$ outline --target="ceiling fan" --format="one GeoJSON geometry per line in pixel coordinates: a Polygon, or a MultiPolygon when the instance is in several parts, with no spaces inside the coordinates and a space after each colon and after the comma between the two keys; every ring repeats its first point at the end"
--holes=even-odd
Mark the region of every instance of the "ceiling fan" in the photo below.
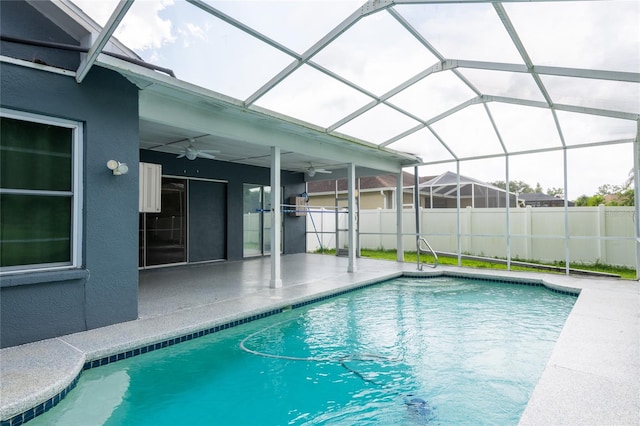
{"type": "Polygon", "coordinates": [[[313,163],[309,163],[310,165],[306,170],[307,175],[311,177],[315,176],[316,173],[329,174],[333,173],[332,172],[332,171],[321,168],[316,168],[311,164],[313,163]]]}
{"type": "Polygon", "coordinates": [[[193,145],[195,139],[191,138],[189,140],[189,145],[183,148],[183,152],[176,158],[181,158],[185,157],[189,160],[194,160],[199,157],[209,159],[215,159],[215,156],[211,154],[221,152],[217,150],[201,150],[197,148],[193,145]]]}

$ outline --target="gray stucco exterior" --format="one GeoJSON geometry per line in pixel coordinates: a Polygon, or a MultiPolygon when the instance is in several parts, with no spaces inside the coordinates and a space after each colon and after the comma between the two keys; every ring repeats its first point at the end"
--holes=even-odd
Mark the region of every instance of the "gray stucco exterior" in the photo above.
{"type": "MultiPolygon", "coordinates": [[[[0,275],[0,347],[12,346],[136,319],[138,314],[138,233],[139,223],[138,202],[139,180],[137,163],[143,161],[162,164],[165,175],[226,180],[226,260],[237,260],[243,258],[243,183],[270,185],[270,169],[208,160],[180,161],[171,155],[139,149],[139,105],[137,87],[118,73],[95,66],[80,85],[70,76],[0,61],[0,106],[5,109],[76,121],[83,124],[81,176],[82,182],[82,264],[79,268],[45,272],[26,272],[0,275]],[[125,175],[115,177],[105,165],[111,159],[127,163],[130,171],[125,175]]],[[[0,14],[3,33],[10,36],[69,44],[79,44],[25,2],[2,2],[0,14]]],[[[80,61],[80,53],[2,42],[3,55],[74,71],[80,61]]],[[[305,252],[305,218],[284,215],[284,253],[305,252]]],[[[305,191],[303,175],[283,172],[284,200],[305,191]]]]}
{"type": "MultiPolygon", "coordinates": [[[[108,160],[114,159],[134,165],[138,163],[138,92],[136,87],[117,73],[95,67],[80,85],[71,77],[5,63],[0,63],[1,107],[81,122],[84,128],[82,168],[83,193],[82,246],[82,267],[74,270],[3,275],[1,279],[1,346],[5,347],[130,320],[137,319],[138,269],[137,256],[138,167],[132,167],[127,175],[116,177],[104,166],[108,160]]],[[[74,42],[67,35],[24,2],[3,2],[1,11],[3,34],[66,43],[74,42]]],[[[28,60],[36,58],[59,67],[78,66],[80,54],[2,43],[3,56],[10,54],[28,60]]]]}
{"type": "Polygon", "coordinates": [[[94,328],[137,318],[137,294],[138,288],[137,241],[138,175],[136,167],[132,167],[127,175],[116,177],[104,166],[110,158],[131,164],[138,164],[138,137],[137,88],[117,74],[96,67],[81,86],[72,78],[3,63],[0,67],[1,80],[2,107],[77,121],[84,123],[83,168],[83,256],[82,275],[76,269],[68,272],[21,274],[17,276],[3,276],[1,300],[2,347],[41,339],[71,332],[94,328]]]}

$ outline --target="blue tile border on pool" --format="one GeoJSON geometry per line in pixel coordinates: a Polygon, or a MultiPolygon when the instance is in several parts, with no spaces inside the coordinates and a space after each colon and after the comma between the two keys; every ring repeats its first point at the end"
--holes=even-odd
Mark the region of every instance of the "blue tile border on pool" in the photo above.
{"type": "Polygon", "coordinates": [[[191,333],[144,346],[131,350],[108,356],[95,360],[86,362],[83,367],[83,370],[91,369],[136,356],[171,346],[198,338],[247,323],[281,313],[283,312],[284,308],[278,308],[258,314],[225,323],[209,328],[191,333]]]}
{"type": "Polygon", "coordinates": [[[77,384],[83,371],[89,369],[98,367],[171,346],[231,328],[250,322],[268,317],[283,312],[285,308],[278,308],[236,320],[225,323],[206,329],[169,339],[98,359],[86,362],[81,371],[68,386],[55,396],[36,406],[26,411],[0,423],[0,426],[19,426],[46,412],[50,409],[58,404],[77,384]]]}
{"type": "MultiPolygon", "coordinates": [[[[448,272],[442,276],[448,277],[462,278],[480,281],[492,282],[539,287],[544,287],[548,290],[555,293],[577,297],[581,292],[578,290],[573,290],[559,289],[548,285],[541,281],[511,279],[499,277],[481,277],[474,275],[469,275],[452,272],[448,272]]],[[[419,277],[415,275],[406,275],[404,276],[419,277]]]]}
{"type": "Polygon", "coordinates": [[[397,277],[364,283],[340,291],[327,294],[287,306],[274,309],[198,331],[112,355],[86,362],[81,371],[66,388],[56,395],[35,407],[1,422],[0,426],[19,426],[46,412],[58,404],[76,385],[82,374],[82,371],[102,366],[188,341],[257,320],[281,313],[289,309],[295,309],[333,298],[379,284],[401,277],[419,278],[427,280],[443,277],[461,278],[480,281],[510,284],[543,287],[553,292],[578,297],[579,291],[570,291],[553,288],[540,281],[516,280],[497,277],[481,277],[474,275],[459,274],[454,272],[448,272],[440,275],[425,275],[405,273],[397,277]]]}
{"type": "Polygon", "coordinates": [[[20,414],[16,415],[9,419],[1,422],[0,426],[19,426],[40,415],[48,411],[59,403],[77,384],[81,374],[78,374],[68,386],[55,396],[20,414]]]}

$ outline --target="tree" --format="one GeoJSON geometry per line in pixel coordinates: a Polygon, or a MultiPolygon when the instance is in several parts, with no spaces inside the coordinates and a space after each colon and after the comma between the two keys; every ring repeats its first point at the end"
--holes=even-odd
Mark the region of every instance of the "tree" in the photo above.
{"type": "Polygon", "coordinates": [[[553,188],[548,188],[546,194],[552,196],[556,196],[563,197],[564,195],[564,189],[559,187],[556,188],[552,187],[553,188]]]}
{"type": "Polygon", "coordinates": [[[543,190],[539,182],[537,182],[536,187],[534,191],[536,193],[543,193],[543,190]]]}
{"type": "Polygon", "coordinates": [[[621,185],[604,184],[599,187],[597,192],[594,196],[581,195],[576,201],[576,206],[597,206],[601,204],[612,206],[634,206],[634,189],[632,188],[634,179],[634,174],[632,169],[629,178],[621,185]]]}
{"type": "Polygon", "coordinates": [[[604,203],[604,196],[600,194],[597,194],[592,196],[582,195],[575,200],[575,206],[597,206],[604,203]]]}
{"type": "MultiPolygon", "coordinates": [[[[516,193],[532,193],[533,191],[530,185],[525,182],[521,181],[509,181],[509,192],[516,193]]],[[[502,189],[506,189],[506,185],[505,181],[493,181],[495,182],[490,182],[490,184],[497,187],[502,189]]]]}

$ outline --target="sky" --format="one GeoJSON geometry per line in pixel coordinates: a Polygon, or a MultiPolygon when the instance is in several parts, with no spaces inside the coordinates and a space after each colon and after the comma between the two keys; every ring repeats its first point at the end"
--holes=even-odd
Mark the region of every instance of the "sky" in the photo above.
{"type": "MultiPolygon", "coordinates": [[[[381,11],[360,20],[310,59],[317,66],[303,65],[256,101],[255,105],[377,144],[383,144],[425,121],[430,123],[430,129],[424,128],[394,142],[387,147],[419,155],[427,165],[420,167],[420,175],[435,175],[457,169],[451,151],[460,158],[515,153],[506,157],[460,162],[460,174],[489,182],[508,179],[524,181],[534,187],[539,183],[543,189],[564,187],[564,155],[562,150],[523,155],[517,152],[561,147],[563,142],[550,109],[500,102],[476,103],[443,118],[438,115],[478,96],[460,77],[465,78],[480,94],[543,102],[545,98],[530,74],[460,67],[458,76],[449,70],[432,73],[398,94],[389,91],[440,61],[437,57],[407,31],[390,12],[381,11]],[[342,126],[336,126],[341,119],[370,102],[373,97],[387,96],[391,106],[380,104],[342,126]],[[365,94],[317,70],[320,66],[364,89],[365,94]]],[[[114,35],[145,60],[174,70],[178,78],[244,101],[292,62],[294,58],[181,0],[136,0],[114,35]]],[[[504,9],[534,66],[546,66],[640,73],[640,1],[571,1],[567,2],[503,3],[504,9]]],[[[515,64],[525,64],[491,3],[477,4],[394,5],[393,12],[407,21],[443,58],[515,64]]],[[[301,55],[365,3],[344,0],[236,1],[207,1],[210,5],[301,55]]],[[[567,150],[568,196],[572,200],[583,194],[592,195],[604,184],[622,185],[633,168],[633,144],[626,143],[567,150]]],[[[640,83],[543,75],[539,76],[553,103],[640,114],[640,83]]],[[[638,129],[636,121],[559,110],[556,115],[566,147],[634,139],[638,129]]],[[[100,25],[106,22],[117,2],[110,0],[73,0],[100,25]]]]}

